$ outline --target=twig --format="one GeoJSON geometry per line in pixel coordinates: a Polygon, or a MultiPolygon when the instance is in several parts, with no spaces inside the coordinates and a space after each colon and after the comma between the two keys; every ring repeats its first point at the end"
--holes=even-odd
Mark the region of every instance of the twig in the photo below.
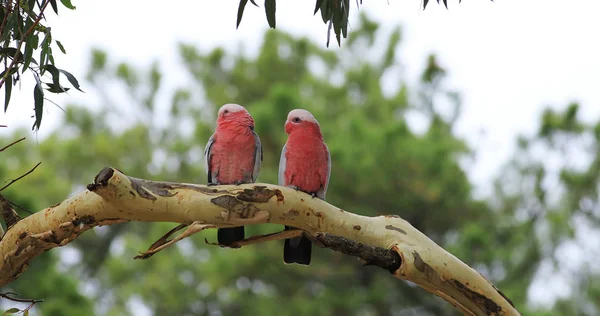
{"type": "Polygon", "coordinates": [[[5,75],[1,78],[0,83],[0,88],[2,87],[6,79],[17,60],[17,58],[20,53],[20,49],[27,36],[32,32],[39,22],[43,15],[45,9],[50,2],[51,1],[47,0],[44,4],[40,10],[40,13],[37,18],[27,32],[22,36],[16,49],[17,50],[9,66],[6,70],[5,75]]]}
{"type": "Polygon", "coordinates": [[[4,14],[4,18],[0,27],[0,33],[3,33],[3,31],[6,26],[8,19],[9,16],[12,12],[12,1],[10,0],[7,1],[5,16],[4,14]]]}
{"type": "Polygon", "coordinates": [[[23,137],[22,138],[15,141],[11,143],[0,149],[0,153],[1,152],[14,145],[21,141],[25,140],[27,138],[23,137]]]}
{"type": "Polygon", "coordinates": [[[8,202],[9,203],[13,206],[17,208],[30,214],[34,214],[34,213],[27,209],[9,200],[5,198],[8,202]]]}
{"type": "Polygon", "coordinates": [[[30,305],[21,312],[24,312],[30,310],[36,303],[40,303],[45,301],[42,299],[22,299],[11,296],[18,296],[18,294],[13,292],[7,292],[5,293],[0,293],[0,298],[4,298],[12,301],[24,303],[30,303],[30,305]]]}
{"type": "Polygon", "coordinates": [[[241,248],[241,247],[259,243],[287,239],[297,237],[303,235],[303,231],[298,229],[293,229],[291,230],[283,231],[264,235],[254,236],[247,238],[243,240],[237,241],[229,245],[223,245],[216,243],[212,243],[205,239],[205,243],[212,245],[217,245],[222,247],[235,248],[241,248]]]}
{"type": "Polygon", "coordinates": [[[1,188],[0,187],[0,191],[2,191],[11,185],[15,182],[19,180],[33,172],[41,163],[42,162],[38,162],[33,168],[26,173],[15,179],[11,180],[8,184],[1,188]]]}
{"type": "Polygon", "coordinates": [[[156,253],[174,244],[179,241],[203,230],[209,228],[218,228],[211,224],[203,224],[199,221],[195,221],[190,224],[181,224],[176,227],[172,229],[166,234],[154,243],[151,246],[148,250],[134,257],[134,259],[147,259],[156,253]],[[169,241],[168,238],[176,232],[186,227],[188,227],[184,232],[169,241]]]}
{"type": "Polygon", "coordinates": [[[56,106],[65,113],[66,113],[64,109],[56,103],[53,101],[47,98],[45,98],[43,99],[55,105],[56,106]]]}

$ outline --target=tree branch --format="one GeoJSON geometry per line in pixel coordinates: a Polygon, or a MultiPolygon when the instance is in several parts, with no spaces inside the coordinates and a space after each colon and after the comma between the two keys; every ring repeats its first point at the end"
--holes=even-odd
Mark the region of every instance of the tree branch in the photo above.
{"type": "MultiPolygon", "coordinates": [[[[26,139],[27,138],[23,137],[7,145],[2,148],[0,148],[0,152],[2,152],[8,148],[26,139]]],[[[0,127],[4,127],[5,126],[0,126],[0,127]]]]}
{"type": "Polygon", "coordinates": [[[49,249],[67,244],[87,230],[96,226],[116,224],[128,221],[192,223],[211,225],[217,227],[228,227],[264,223],[274,223],[298,227],[325,247],[362,258],[367,264],[374,264],[391,271],[396,278],[410,281],[446,300],[466,315],[520,315],[511,303],[499,290],[480,274],[440,247],[400,217],[394,216],[366,217],[347,212],[326,202],[293,189],[267,184],[255,184],[210,186],[142,180],[127,176],[113,168],[107,167],[100,172],[86,191],[81,192],[62,202],[21,220],[8,229],[0,244],[0,272],[0,286],[4,286],[17,278],[25,269],[31,259],[49,249]]]}
{"type": "Polygon", "coordinates": [[[0,298],[2,298],[10,300],[16,302],[25,303],[29,303],[31,304],[22,311],[23,312],[30,310],[36,303],[44,302],[44,300],[40,299],[24,299],[13,297],[19,295],[16,293],[10,292],[6,292],[8,293],[0,293],[0,298]]]}
{"type": "Polygon", "coordinates": [[[41,163],[42,162],[38,162],[34,167],[24,174],[15,179],[13,179],[7,184],[4,187],[0,188],[0,191],[2,191],[7,188],[14,183],[28,175],[34,171],[41,163]]]}

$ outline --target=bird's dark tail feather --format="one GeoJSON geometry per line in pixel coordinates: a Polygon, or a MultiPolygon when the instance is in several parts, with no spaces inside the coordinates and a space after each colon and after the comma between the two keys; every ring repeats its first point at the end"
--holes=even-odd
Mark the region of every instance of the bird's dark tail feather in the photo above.
{"type": "Polygon", "coordinates": [[[234,242],[243,240],[245,238],[245,234],[244,227],[242,226],[240,227],[226,228],[222,228],[218,229],[217,236],[217,240],[219,244],[225,245],[229,245],[233,243],[234,242]]]}
{"type": "MultiPolygon", "coordinates": [[[[312,242],[308,239],[304,237],[295,237],[297,238],[287,239],[284,242],[284,262],[287,264],[295,263],[305,265],[309,265],[311,260],[312,242]]],[[[289,230],[291,227],[285,225],[285,230],[289,230]]]]}

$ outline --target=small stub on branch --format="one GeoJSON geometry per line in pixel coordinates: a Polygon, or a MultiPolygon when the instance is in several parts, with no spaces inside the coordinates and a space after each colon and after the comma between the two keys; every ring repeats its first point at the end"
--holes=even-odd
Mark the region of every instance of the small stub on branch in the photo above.
{"type": "Polygon", "coordinates": [[[1,215],[5,222],[7,229],[8,229],[20,220],[21,220],[21,218],[14,210],[11,206],[9,201],[5,199],[1,194],[0,196],[0,209],[1,215]]]}
{"type": "Polygon", "coordinates": [[[374,265],[383,268],[393,273],[401,267],[402,260],[399,254],[391,250],[363,244],[346,238],[325,233],[317,233],[315,239],[326,247],[343,253],[352,256],[358,257],[362,260],[364,265],[374,265]]]}

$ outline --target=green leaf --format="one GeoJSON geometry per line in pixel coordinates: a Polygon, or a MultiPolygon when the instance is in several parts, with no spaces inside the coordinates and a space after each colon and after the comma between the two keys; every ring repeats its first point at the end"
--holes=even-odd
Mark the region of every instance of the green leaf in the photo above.
{"type": "Polygon", "coordinates": [[[66,51],[64,47],[60,41],[56,40],[56,43],[59,48],[63,54],[66,54],[66,51]]]}
{"type": "Polygon", "coordinates": [[[29,314],[29,309],[27,309],[23,312],[23,316],[28,316],[29,314]]]}
{"type": "Polygon", "coordinates": [[[265,0],[265,10],[268,23],[271,28],[275,29],[276,25],[275,13],[276,11],[276,0],[265,0]]]}
{"type": "Polygon", "coordinates": [[[321,9],[321,13],[322,17],[324,23],[326,23],[332,19],[333,15],[333,11],[334,1],[338,1],[336,0],[325,0],[322,5],[321,9]]]}
{"type": "MultiPolygon", "coordinates": [[[[26,32],[34,25],[35,21],[32,19],[28,17],[25,17],[26,22],[25,20],[24,32],[26,32]]],[[[23,34],[20,34],[20,36],[23,36],[23,34]]]]}
{"type": "Polygon", "coordinates": [[[48,71],[52,75],[53,83],[56,86],[60,86],[59,80],[60,74],[59,69],[54,66],[55,65],[48,64],[41,67],[42,69],[48,71]]]}
{"type": "Polygon", "coordinates": [[[6,69],[0,73],[0,78],[4,78],[4,77],[8,70],[8,76],[12,75],[18,72],[18,68],[16,67],[12,67],[14,68],[6,69]]]}
{"type": "Polygon", "coordinates": [[[38,131],[40,127],[43,114],[43,107],[44,93],[42,88],[40,79],[36,76],[36,79],[37,83],[34,88],[34,93],[35,115],[35,121],[32,130],[37,129],[38,131]]]}
{"type": "Polygon", "coordinates": [[[31,43],[32,35],[29,35],[25,46],[25,56],[24,61],[23,68],[22,72],[26,71],[29,67],[30,64],[33,59],[33,53],[35,49],[32,47],[31,43]]]}
{"type": "Polygon", "coordinates": [[[20,312],[20,309],[16,308],[12,308],[7,310],[3,313],[3,315],[7,315],[14,314],[20,312]]]}
{"type": "MultiPolygon", "coordinates": [[[[48,55],[49,43],[48,45],[49,40],[48,35],[47,33],[46,35],[42,41],[41,45],[40,60],[40,64],[43,65],[47,64],[48,55]]],[[[42,74],[43,76],[43,72],[42,70],[42,74]]]]}
{"type": "Polygon", "coordinates": [[[39,36],[36,34],[34,34],[33,37],[32,37],[30,42],[32,47],[36,49],[38,48],[39,40],[39,36]]]}
{"type": "Polygon", "coordinates": [[[71,89],[70,88],[66,88],[59,85],[60,86],[58,86],[53,83],[43,83],[46,84],[49,88],[46,89],[46,90],[53,93],[57,93],[57,94],[66,92],[71,89]]]}
{"type": "Polygon", "coordinates": [[[6,112],[10,100],[12,88],[12,75],[8,75],[6,78],[4,85],[5,89],[5,101],[4,112],[6,112]]]}
{"type": "Polygon", "coordinates": [[[55,13],[58,15],[58,9],[57,5],[56,0],[50,0],[50,3],[55,13]]]}
{"type": "Polygon", "coordinates": [[[314,13],[313,13],[314,15],[318,12],[322,5],[323,0],[317,0],[316,3],[315,10],[314,8],[314,13]]]}
{"type": "Polygon", "coordinates": [[[236,29],[238,28],[241,22],[243,15],[244,10],[248,0],[240,0],[238,11],[237,20],[236,29]]]}
{"type": "Polygon", "coordinates": [[[343,0],[344,9],[344,13],[343,15],[341,28],[343,37],[346,38],[347,38],[347,32],[349,13],[350,9],[349,0],[343,0]]]}
{"type": "Polygon", "coordinates": [[[16,11],[13,11],[12,15],[16,15],[16,20],[12,35],[14,40],[18,40],[23,37],[24,32],[24,26],[23,24],[27,22],[22,18],[20,9],[16,11]]]}
{"type": "Polygon", "coordinates": [[[54,57],[53,58],[52,48],[50,47],[48,47],[48,59],[51,64],[55,64],[54,57]]]}
{"type": "Polygon", "coordinates": [[[17,62],[21,62],[23,61],[23,57],[22,53],[15,48],[11,47],[6,47],[8,48],[4,48],[0,49],[0,54],[8,57],[12,59],[14,59],[16,55],[16,59],[17,62]]]}
{"type": "Polygon", "coordinates": [[[74,10],[76,9],[76,7],[72,5],[71,0],[61,0],[61,3],[66,7],[69,9],[74,10]]]}
{"type": "Polygon", "coordinates": [[[336,35],[336,39],[338,43],[338,46],[341,46],[341,36],[340,38],[341,32],[341,25],[344,14],[343,9],[341,8],[333,13],[333,28],[336,35]]]}
{"type": "Polygon", "coordinates": [[[27,11],[31,16],[31,14],[35,8],[36,0],[28,0],[27,3],[28,9],[27,7],[27,11]]]}
{"type": "Polygon", "coordinates": [[[17,18],[15,14],[9,14],[7,23],[2,32],[0,35],[1,38],[6,39],[7,39],[9,35],[11,30],[13,30],[15,23],[16,18],[17,18]]]}
{"type": "Polygon", "coordinates": [[[78,90],[82,92],[85,92],[80,89],[80,86],[77,79],[72,74],[67,71],[62,69],[58,69],[59,71],[65,75],[70,83],[78,90]]]}

